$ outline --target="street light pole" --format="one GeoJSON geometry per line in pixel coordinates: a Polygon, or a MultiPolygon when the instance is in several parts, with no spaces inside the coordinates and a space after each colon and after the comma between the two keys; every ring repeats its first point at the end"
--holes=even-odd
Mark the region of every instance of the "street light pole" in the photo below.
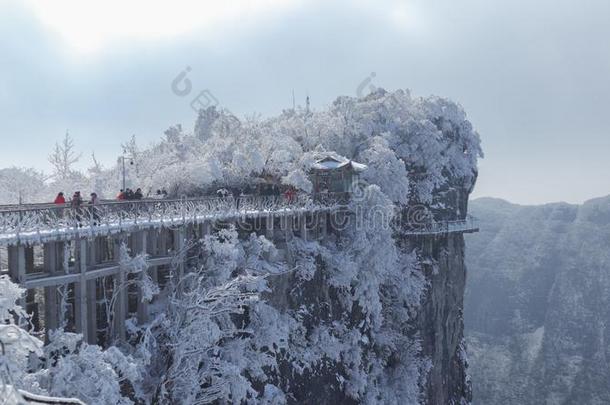
{"type": "Polygon", "coordinates": [[[121,156],[122,162],[122,190],[125,191],[126,187],[126,174],[125,159],[125,155],[121,156]]]}
{"type": "Polygon", "coordinates": [[[122,168],[122,190],[125,191],[126,189],[126,165],[125,160],[126,162],[126,157],[130,159],[129,160],[130,165],[134,165],[134,157],[124,156],[126,155],[121,155],[120,157],[122,168]]]}

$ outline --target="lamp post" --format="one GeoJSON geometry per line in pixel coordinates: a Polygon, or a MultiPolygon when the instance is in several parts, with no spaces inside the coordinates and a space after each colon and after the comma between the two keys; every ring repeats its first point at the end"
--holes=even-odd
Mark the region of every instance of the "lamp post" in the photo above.
{"type": "MultiPolygon", "coordinates": [[[[126,157],[127,156],[123,155],[119,158],[121,159],[122,167],[122,190],[125,191],[126,187],[126,168],[125,161],[126,157]]],[[[134,163],[133,158],[130,158],[130,165],[133,165],[134,163]]]]}

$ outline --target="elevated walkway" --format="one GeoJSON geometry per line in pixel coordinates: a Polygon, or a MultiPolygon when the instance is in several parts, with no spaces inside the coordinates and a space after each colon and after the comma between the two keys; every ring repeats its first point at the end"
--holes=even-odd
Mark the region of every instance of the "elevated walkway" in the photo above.
{"type": "MultiPolygon", "coordinates": [[[[48,242],[66,241],[129,232],[135,232],[142,229],[176,227],[191,224],[199,224],[209,221],[231,221],[243,219],[274,217],[322,212],[331,212],[345,206],[347,201],[345,193],[319,194],[314,198],[306,194],[300,194],[290,199],[280,196],[253,196],[217,198],[204,198],[128,201],[123,202],[109,201],[92,206],[85,206],[76,209],[65,206],[58,206],[51,204],[34,204],[23,206],[0,206],[0,246],[12,246],[20,244],[40,244],[48,242]]],[[[479,226],[475,218],[469,217],[463,220],[406,224],[402,228],[401,235],[406,236],[440,235],[455,233],[469,233],[478,232],[479,226]]]]}
{"type": "Polygon", "coordinates": [[[474,233],[479,231],[479,224],[476,218],[468,216],[466,219],[460,220],[422,223],[420,224],[406,224],[400,234],[404,236],[424,236],[428,235],[432,236],[439,235],[438,236],[455,233],[474,233]]]}
{"type": "Polygon", "coordinates": [[[8,246],[70,240],[135,231],[148,228],[181,226],[188,224],[198,224],[208,221],[224,221],[275,216],[281,216],[332,210],[345,203],[345,194],[329,194],[316,196],[315,200],[308,195],[302,194],[289,199],[282,196],[255,196],[216,198],[200,198],[165,200],[150,200],[115,202],[103,202],[94,206],[85,206],[78,208],[48,204],[35,204],[22,207],[16,206],[0,207],[0,246],[8,246]]]}

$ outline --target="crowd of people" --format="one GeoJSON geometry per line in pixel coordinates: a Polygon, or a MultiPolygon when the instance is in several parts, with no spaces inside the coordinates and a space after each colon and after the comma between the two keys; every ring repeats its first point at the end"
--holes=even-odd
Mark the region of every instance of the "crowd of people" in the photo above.
{"type": "MultiPolygon", "coordinates": [[[[71,208],[77,208],[82,207],[85,203],[80,191],[75,191],[71,198],[67,199],[64,192],[59,192],[54,200],[54,204],[59,205],[64,205],[69,204],[71,208]]],[[[141,200],[145,198],[142,191],[140,187],[134,191],[127,187],[124,191],[122,188],[116,197],[116,201],[126,201],[141,200]]],[[[165,199],[168,195],[167,191],[159,189],[151,196],[146,198],[157,199],[165,199]]],[[[96,205],[100,202],[97,193],[93,192],[90,195],[90,199],[86,202],[86,205],[96,205]]]]}
{"type": "Polygon", "coordinates": [[[139,200],[143,199],[143,194],[141,188],[137,188],[135,192],[129,188],[124,189],[126,190],[121,189],[119,193],[117,194],[116,198],[118,201],[133,200],[139,200]]]}
{"type": "MultiPolygon", "coordinates": [[[[90,206],[94,206],[99,203],[99,199],[97,193],[91,192],[89,201],[85,201],[80,191],[75,191],[70,199],[66,199],[64,192],[59,192],[54,200],[54,204],[59,205],[68,205],[72,208],[79,208],[85,205],[90,206]]],[[[168,198],[168,192],[164,189],[158,189],[154,194],[144,197],[143,193],[141,188],[137,188],[135,191],[130,188],[120,190],[116,197],[116,201],[136,201],[146,199],[159,200],[168,198]]],[[[255,191],[256,194],[263,195],[281,195],[290,202],[294,201],[297,195],[297,191],[292,187],[287,187],[282,194],[280,187],[274,186],[263,187],[255,191]]],[[[218,189],[215,194],[222,199],[231,196],[236,197],[250,195],[253,193],[249,186],[242,189],[232,191],[225,188],[218,189]]]]}
{"type": "MultiPolygon", "coordinates": [[[[71,198],[67,201],[63,192],[59,192],[56,197],[54,201],[55,205],[66,205],[68,202],[72,208],[78,208],[84,205],[85,203],[80,191],[75,191],[71,198]]],[[[97,194],[94,192],[90,194],[90,200],[86,203],[89,205],[95,205],[99,202],[97,194]]]]}

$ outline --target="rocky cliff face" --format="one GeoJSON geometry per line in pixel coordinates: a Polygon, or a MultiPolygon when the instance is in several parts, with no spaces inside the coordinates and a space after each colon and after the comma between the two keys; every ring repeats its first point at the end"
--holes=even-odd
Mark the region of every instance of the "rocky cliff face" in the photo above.
{"type": "MultiPolygon", "coordinates": [[[[463,295],[465,286],[464,241],[460,234],[433,240],[425,237],[413,242],[421,251],[421,274],[427,287],[421,298],[420,305],[411,321],[397,328],[397,332],[402,332],[416,340],[420,340],[420,349],[412,360],[422,363],[419,374],[414,377],[420,381],[402,381],[406,385],[416,385],[419,391],[411,398],[403,397],[405,403],[454,404],[467,403],[471,397],[471,391],[466,372],[467,367],[463,339],[463,295]]],[[[273,306],[284,311],[308,308],[308,316],[305,322],[306,329],[312,331],[321,325],[340,322],[347,309],[343,305],[339,297],[340,292],[328,285],[322,271],[318,271],[312,280],[304,283],[292,275],[288,274],[275,279],[268,297],[273,306]]],[[[291,387],[292,403],[347,404],[365,403],[348,395],[339,376],[346,374],[349,365],[340,361],[327,361],[301,375],[295,372],[288,357],[280,366],[277,378],[280,386],[291,387]]],[[[360,324],[365,320],[361,310],[354,308],[349,315],[351,326],[360,324]]],[[[364,351],[366,356],[375,356],[377,348],[370,344],[364,351]]],[[[390,359],[386,367],[394,367],[390,359]]]]}
{"type": "Polygon", "coordinates": [[[471,390],[466,371],[467,367],[463,339],[463,301],[466,278],[466,270],[464,262],[464,237],[460,235],[449,235],[451,236],[419,241],[423,259],[422,271],[430,285],[424,296],[417,319],[417,323],[422,341],[422,354],[430,358],[432,364],[425,387],[428,404],[459,404],[471,400],[471,390]]]}
{"type": "MultiPolygon", "coordinates": [[[[437,237],[415,238],[414,245],[421,254],[422,271],[429,285],[421,304],[421,310],[417,319],[419,329],[421,330],[423,353],[431,358],[432,366],[427,380],[426,391],[427,404],[450,404],[470,402],[472,397],[470,382],[467,372],[467,363],[463,330],[463,306],[466,281],[464,234],[452,234],[447,236],[437,237]]],[[[453,179],[448,187],[436,191],[434,202],[433,216],[437,221],[463,219],[468,215],[468,199],[477,175],[465,182],[453,179]]]]}
{"type": "MultiPolygon", "coordinates": [[[[305,279],[296,272],[287,273],[270,280],[270,292],[263,297],[269,305],[285,315],[297,313],[303,339],[299,344],[292,338],[288,350],[282,354],[277,371],[273,373],[272,382],[288,395],[288,403],[351,404],[361,403],[430,404],[462,404],[471,402],[471,395],[463,337],[463,299],[466,277],[464,237],[461,233],[437,237],[421,236],[395,236],[381,241],[394,246],[375,245],[364,253],[376,261],[396,248],[398,262],[394,269],[388,263],[377,272],[369,266],[361,265],[351,269],[348,291],[334,279],[337,275],[336,262],[327,256],[328,251],[343,255],[335,250],[339,243],[348,253],[353,246],[353,229],[333,235],[323,243],[323,249],[307,250],[301,241],[293,245],[297,268],[307,261],[313,264],[311,276],[305,279]],[[379,313],[383,318],[378,325],[370,319],[370,310],[364,302],[354,300],[362,278],[368,282],[378,277],[371,285],[379,297],[379,313]],[[302,361],[300,352],[309,351],[316,347],[308,357],[317,359],[302,370],[296,364],[302,361]],[[359,378],[358,386],[351,386],[350,379],[359,378]]],[[[450,194],[454,197],[445,201],[443,214],[458,217],[458,203],[462,214],[466,214],[468,189],[450,194]]]]}
{"type": "Polygon", "coordinates": [[[589,201],[580,206],[561,203],[530,207],[515,205],[500,200],[480,199],[471,203],[472,214],[481,219],[481,232],[468,240],[467,262],[470,270],[465,305],[468,346],[472,367],[474,403],[481,404],[499,403],[506,404],[595,404],[610,403],[610,368],[607,361],[610,351],[608,341],[610,309],[610,196],[589,201]]]}

